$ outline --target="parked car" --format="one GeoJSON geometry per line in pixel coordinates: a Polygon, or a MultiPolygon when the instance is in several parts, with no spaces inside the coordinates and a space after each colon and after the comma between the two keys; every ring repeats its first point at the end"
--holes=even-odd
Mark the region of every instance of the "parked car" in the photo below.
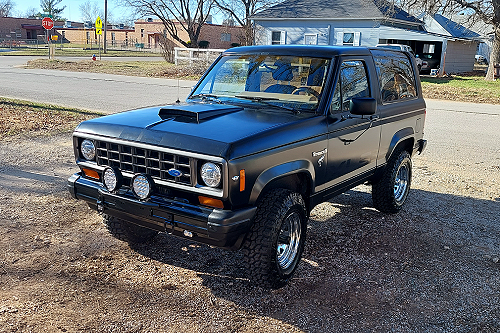
{"type": "Polygon", "coordinates": [[[153,107],[105,116],[83,122],[74,130],[73,141],[76,162],[81,170],[68,178],[69,190],[74,198],[86,201],[91,208],[101,213],[111,234],[119,239],[131,242],[146,242],[160,232],[227,249],[242,249],[247,273],[253,284],[268,288],[279,288],[290,280],[299,264],[305,244],[309,213],[318,204],[363,183],[371,183],[374,208],[385,213],[398,213],[408,199],[412,174],[412,157],[427,147],[423,135],[426,108],[414,58],[405,53],[377,48],[296,45],[292,46],[258,46],[231,48],[222,54],[199,81],[184,103],[153,107]]]}
{"type": "Polygon", "coordinates": [[[431,69],[439,69],[440,65],[440,59],[436,57],[436,54],[432,53],[425,53],[418,56],[423,60],[421,71],[427,73],[431,71],[431,69]]]}
{"type": "Polygon", "coordinates": [[[475,55],[475,62],[479,64],[483,64],[487,65],[488,63],[487,59],[482,55],[475,55]]]}
{"type": "Polygon", "coordinates": [[[395,50],[404,51],[411,53],[415,58],[416,56],[416,62],[419,73],[423,65],[423,60],[418,57],[417,57],[412,49],[409,45],[399,44],[377,44],[376,47],[382,48],[395,50]]]}

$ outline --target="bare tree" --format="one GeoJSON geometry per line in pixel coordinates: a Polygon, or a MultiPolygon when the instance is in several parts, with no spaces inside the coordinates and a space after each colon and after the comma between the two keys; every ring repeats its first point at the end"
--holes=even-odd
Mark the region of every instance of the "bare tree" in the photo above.
{"type": "Polygon", "coordinates": [[[494,80],[494,65],[500,63],[500,0],[394,0],[386,2],[392,5],[398,5],[405,9],[420,9],[430,14],[441,13],[445,15],[450,15],[465,12],[470,15],[470,21],[473,22],[481,21],[493,27],[492,36],[493,34],[493,45],[490,52],[490,62],[486,76],[486,80],[494,80]]]}
{"type": "Polygon", "coordinates": [[[23,16],[23,17],[30,18],[35,18],[37,16],[38,12],[38,11],[35,7],[32,7],[28,8],[23,16]]]}
{"type": "Polygon", "coordinates": [[[14,6],[14,3],[10,0],[0,0],[0,17],[7,17],[12,15],[12,10],[14,6]]]}
{"type": "Polygon", "coordinates": [[[245,45],[249,45],[253,44],[254,36],[254,28],[251,21],[251,16],[258,12],[278,3],[282,2],[282,0],[235,0],[237,1],[229,0],[214,0],[217,7],[224,11],[240,25],[244,28],[245,33],[244,40],[241,42],[245,45]]]}
{"type": "Polygon", "coordinates": [[[173,39],[179,42],[186,47],[198,47],[198,41],[202,26],[204,25],[209,14],[213,6],[213,0],[124,0],[125,4],[133,8],[142,16],[153,16],[157,17],[161,20],[166,31],[173,39]],[[184,40],[178,33],[178,26],[187,32],[189,40],[184,40]]]}
{"type": "Polygon", "coordinates": [[[94,22],[97,18],[98,16],[103,17],[104,15],[103,10],[101,9],[96,1],[87,1],[79,5],[80,15],[81,13],[81,19],[84,21],[89,21],[94,22]]]}
{"type": "Polygon", "coordinates": [[[52,16],[55,19],[61,19],[61,18],[60,14],[63,12],[66,7],[67,6],[64,6],[60,8],[56,8],[56,6],[60,4],[63,0],[40,0],[40,8],[41,6],[43,12],[47,14],[52,16]]]}

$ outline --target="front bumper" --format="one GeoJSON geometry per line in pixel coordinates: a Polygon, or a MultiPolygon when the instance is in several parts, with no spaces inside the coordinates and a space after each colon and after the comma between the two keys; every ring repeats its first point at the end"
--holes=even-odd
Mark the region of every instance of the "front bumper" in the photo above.
{"type": "Polygon", "coordinates": [[[166,232],[180,237],[194,240],[199,242],[224,248],[239,249],[257,208],[253,207],[234,211],[217,209],[201,206],[197,206],[172,199],[153,196],[147,201],[141,201],[135,198],[129,191],[123,190],[115,194],[109,192],[98,182],[84,178],[80,173],[75,173],[68,180],[68,189],[74,198],[86,201],[91,208],[103,213],[120,218],[135,224],[162,232],[166,232]]]}

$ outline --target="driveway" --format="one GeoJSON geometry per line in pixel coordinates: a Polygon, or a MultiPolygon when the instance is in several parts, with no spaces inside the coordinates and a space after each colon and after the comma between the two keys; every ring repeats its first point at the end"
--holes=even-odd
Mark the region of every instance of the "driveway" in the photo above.
{"type": "MultiPolygon", "coordinates": [[[[38,138],[13,138],[0,142],[0,217],[0,331],[51,332],[55,331],[130,332],[480,332],[499,332],[500,258],[500,111],[498,107],[430,100],[424,133],[429,143],[423,155],[414,157],[414,175],[408,205],[397,215],[382,214],[372,208],[368,186],[360,186],[319,205],[312,211],[308,229],[308,240],[302,263],[290,284],[282,289],[270,292],[249,286],[242,273],[240,253],[224,251],[162,234],[148,244],[132,246],[116,241],[106,231],[98,216],[83,203],[70,198],[66,188],[66,179],[75,169],[70,133],[38,138]]],[[[76,86],[76,93],[91,82],[109,88],[91,99],[85,94],[64,103],[94,103],[98,110],[110,110],[114,95],[157,98],[139,88],[169,89],[164,83],[151,78],[136,82],[134,78],[93,74],[75,81],[75,73],[21,70],[7,67],[7,71],[24,76],[25,80],[48,76],[76,86]]],[[[1,72],[1,84],[8,83],[1,72]]]]}

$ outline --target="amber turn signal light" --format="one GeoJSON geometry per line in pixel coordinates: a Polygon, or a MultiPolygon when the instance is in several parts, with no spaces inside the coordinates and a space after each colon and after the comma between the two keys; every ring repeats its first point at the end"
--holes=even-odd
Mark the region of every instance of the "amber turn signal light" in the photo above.
{"type": "Polygon", "coordinates": [[[210,207],[223,209],[224,207],[223,202],[220,200],[202,196],[199,196],[199,201],[201,205],[209,206],[210,207]]]}
{"type": "Polygon", "coordinates": [[[93,178],[98,180],[100,179],[99,175],[95,170],[87,169],[83,168],[82,170],[87,177],[93,178]]]}
{"type": "Polygon", "coordinates": [[[240,171],[240,178],[239,176],[240,184],[240,192],[243,192],[245,189],[245,171],[246,170],[242,169],[240,171]]]}

